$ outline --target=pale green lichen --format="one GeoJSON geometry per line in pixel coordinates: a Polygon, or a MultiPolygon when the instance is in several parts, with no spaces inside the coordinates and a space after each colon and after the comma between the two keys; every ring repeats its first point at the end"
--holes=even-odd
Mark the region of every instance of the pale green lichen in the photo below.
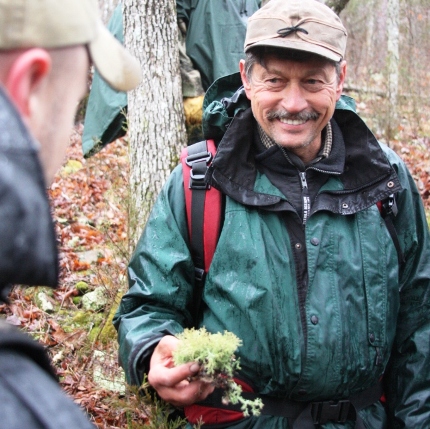
{"type": "Polygon", "coordinates": [[[224,389],[223,402],[226,404],[230,403],[235,404],[240,403],[244,416],[248,416],[250,413],[257,416],[260,414],[263,404],[260,397],[252,401],[244,399],[241,395],[243,389],[233,379],[235,372],[240,369],[240,363],[234,354],[237,348],[241,346],[242,342],[235,334],[228,332],[211,334],[204,327],[198,330],[194,329],[187,329],[176,336],[180,341],[178,348],[173,353],[173,359],[176,366],[188,362],[196,362],[200,364],[201,368],[198,374],[194,377],[211,383],[215,386],[224,389]]]}

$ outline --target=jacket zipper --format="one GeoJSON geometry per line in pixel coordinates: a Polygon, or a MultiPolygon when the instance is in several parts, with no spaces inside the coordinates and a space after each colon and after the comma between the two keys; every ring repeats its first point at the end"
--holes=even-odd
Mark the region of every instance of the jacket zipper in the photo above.
{"type": "Polygon", "coordinates": [[[311,208],[311,204],[310,199],[308,187],[306,176],[306,171],[300,172],[299,170],[300,182],[301,180],[302,194],[302,221],[303,225],[305,225],[309,216],[311,208]]]}

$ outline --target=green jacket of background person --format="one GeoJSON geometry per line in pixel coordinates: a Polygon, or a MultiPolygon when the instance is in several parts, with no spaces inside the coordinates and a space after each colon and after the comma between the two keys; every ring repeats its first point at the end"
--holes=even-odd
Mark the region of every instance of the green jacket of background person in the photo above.
{"type": "MultiPolygon", "coordinates": [[[[94,73],[86,110],[82,140],[82,145],[83,153],[86,157],[98,152],[107,144],[124,135],[126,130],[127,93],[115,90],[105,83],[96,69],[94,73]]],[[[120,2],[114,11],[107,27],[112,34],[123,44],[123,25],[122,6],[120,2]]]]}
{"type": "Polygon", "coordinates": [[[216,1],[206,0],[176,0],[178,19],[183,19],[187,27],[186,51],[195,66],[200,72],[204,91],[220,77],[237,72],[239,60],[244,58],[243,46],[245,38],[247,20],[259,7],[262,0],[220,0],[216,1]]]}
{"type": "MultiPolygon", "coordinates": [[[[206,137],[214,138],[218,144],[218,151],[206,179],[226,195],[223,226],[203,291],[203,312],[200,320],[193,320],[191,312],[194,283],[193,259],[190,253],[184,197],[182,165],[175,169],[160,194],[129,265],[129,290],[124,296],[114,320],[119,335],[120,359],[130,383],[141,384],[153,350],[163,336],[176,334],[191,326],[205,327],[211,332],[231,331],[244,341],[236,353],[242,367],[237,378],[259,395],[308,402],[348,398],[382,380],[386,402],[377,401],[357,412],[367,428],[427,428],[430,420],[429,380],[430,370],[430,238],[423,206],[413,179],[402,161],[391,149],[379,143],[354,110],[352,100],[342,96],[330,121],[333,131],[332,154],[307,171],[308,178],[326,177],[321,188],[309,190],[316,196],[305,227],[287,232],[286,223],[293,223],[297,214],[292,203],[296,198],[293,187],[299,187],[297,173],[279,150],[264,148],[258,145],[256,126],[249,105],[236,75],[218,80],[206,93],[204,125],[206,137]],[[405,262],[399,264],[396,248],[377,207],[377,202],[395,192],[398,212],[393,220],[405,262]],[[307,283],[306,294],[302,290],[302,281],[307,283]],[[308,267],[299,266],[304,259],[308,267]]],[[[288,429],[293,427],[287,418],[273,415],[236,417],[222,426],[237,429],[288,429]]],[[[211,407],[210,420],[201,406],[204,423],[221,422],[227,411],[211,407]]],[[[318,427],[326,429],[354,428],[354,421],[343,423],[329,422],[318,427]]],[[[191,422],[195,405],[184,408],[191,422]]]]}
{"type": "MultiPolygon", "coordinates": [[[[239,60],[244,57],[243,50],[247,18],[258,9],[261,0],[177,0],[177,16],[180,23],[178,28],[180,40],[179,46],[180,52],[180,65],[184,97],[196,97],[202,95],[212,82],[222,76],[237,72],[239,60]],[[186,45],[182,46],[184,36],[186,45]]],[[[87,157],[99,151],[107,144],[124,135],[126,128],[127,94],[112,89],[107,86],[96,70],[93,77],[92,85],[86,110],[82,142],[83,154],[87,157]]],[[[114,11],[108,25],[109,30],[119,41],[123,42],[123,24],[122,7],[121,2],[114,11]]]]}

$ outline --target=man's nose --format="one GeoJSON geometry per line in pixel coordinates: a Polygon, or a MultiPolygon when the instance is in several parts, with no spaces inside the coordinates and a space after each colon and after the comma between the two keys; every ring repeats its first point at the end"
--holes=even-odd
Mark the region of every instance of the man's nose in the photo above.
{"type": "Polygon", "coordinates": [[[303,89],[298,83],[290,82],[284,89],[282,92],[282,102],[281,100],[282,107],[292,114],[298,113],[306,109],[308,105],[303,89]]]}

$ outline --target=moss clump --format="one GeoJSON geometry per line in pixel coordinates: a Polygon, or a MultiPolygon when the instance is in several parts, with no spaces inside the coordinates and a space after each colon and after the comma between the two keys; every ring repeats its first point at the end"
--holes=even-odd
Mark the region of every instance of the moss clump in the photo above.
{"type": "Polygon", "coordinates": [[[72,298],[72,301],[74,305],[79,306],[81,305],[82,298],[81,296],[77,296],[72,298]]]}
{"type": "Polygon", "coordinates": [[[234,354],[235,350],[243,343],[237,336],[230,332],[210,334],[204,327],[198,330],[192,329],[187,329],[176,336],[180,341],[178,347],[173,353],[173,359],[176,366],[188,362],[196,362],[200,364],[201,368],[199,372],[194,378],[203,380],[225,390],[222,401],[226,404],[231,403],[233,404],[242,403],[241,409],[245,417],[251,413],[257,416],[260,414],[263,404],[260,397],[253,401],[244,399],[241,395],[242,389],[233,379],[234,373],[240,369],[240,363],[234,354]]]}
{"type": "Polygon", "coordinates": [[[79,294],[83,295],[84,294],[89,291],[89,287],[87,283],[83,281],[80,281],[76,283],[75,287],[79,294]]]}

